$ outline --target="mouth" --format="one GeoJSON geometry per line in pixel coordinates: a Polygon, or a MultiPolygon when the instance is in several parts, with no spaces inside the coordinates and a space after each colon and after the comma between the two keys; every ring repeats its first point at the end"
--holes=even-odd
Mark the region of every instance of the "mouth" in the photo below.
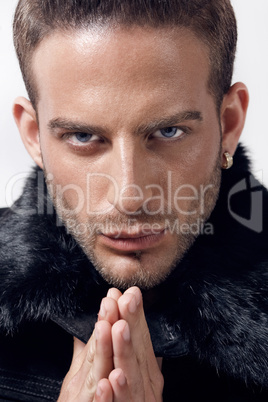
{"type": "Polygon", "coordinates": [[[141,232],[131,233],[124,232],[116,233],[106,233],[108,234],[100,233],[100,239],[102,244],[110,248],[121,251],[130,252],[140,251],[155,247],[161,242],[165,236],[166,231],[167,230],[163,229],[158,231],[152,231],[146,230],[146,234],[141,232]]]}

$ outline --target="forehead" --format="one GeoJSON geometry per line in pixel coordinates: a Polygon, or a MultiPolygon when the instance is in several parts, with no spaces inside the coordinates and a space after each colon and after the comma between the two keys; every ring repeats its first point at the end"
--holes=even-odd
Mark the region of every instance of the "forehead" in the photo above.
{"type": "Polygon", "coordinates": [[[70,67],[74,67],[76,63],[83,62],[94,71],[99,75],[104,71],[106,75],[114,67],[123,69],[123,71],[127,70],[131,64],[133,74],[136,64],[136,71],[143,67],[154,68],[150,75],[156,70],[169,65],[171,70],[175,65],[178,67],[188,63],[188,69],[198,61],[199,67],[209,62],[208,50],[203,42],[195,36],[193,32],[184,28],[143,28],[135,26],[128,28],[120,27],[114,28],[108,27],[95,27],[90,29],[73,31],[55,31],[41,42],[38,47],[33,56],[33,66],[35,71],[49,66],[53,60],[60,66],[59,63],[64,67],[64,70],[68,68],[64,61],[72,58],[73,62],[70,67]],[[104,62],[109,65],[109,70],[105,72],[105,66],[104,62]]]}
{"type": "Polygon", "coordinates": [[[209,65],[209,53],[204,43],[200,40],[189,30],[176,28],[143,28],[139,27],[123,28],[95,28],[79,31],[55,32],[41,42],[34,54],[32,64],[35,81],[40,99],[50,99],[50,106],[53,107],[54,103],[66,104],[67,94],[76,100],[77,105],[85,101],[89,107],[91,99],[95,109],[100,101],[108,106],[109,100],[113,105],[117,102],[122,107],[133,99],[146,102],[151,99],[153,107],[157,107],[157,102],[153,102],[160,95],[165,103],[165,98],[171,102],[179,97],[183,102],[193,95],[208,89],[209,65]]]}

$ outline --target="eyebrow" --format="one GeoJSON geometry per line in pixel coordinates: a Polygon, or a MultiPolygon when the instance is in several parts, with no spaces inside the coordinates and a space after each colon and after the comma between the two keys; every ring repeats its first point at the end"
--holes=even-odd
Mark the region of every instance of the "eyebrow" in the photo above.
{"type": "Polygon", "coordinates": [[[138,127],[137,132],[138,133],[148,132],[152,132],[158,129],[170,127],[178,125],[185,121],[197,121],[202,122],[203,120],[202,113],[198,111],[183,111],[171,116],[164,117],[157,121],[142,125],[138,127]]]}
{"type": "Polygon", "coordinates": [[[97,126],[91,125],[89,125],[85,123],[81,123],[69,120],[65,118],[57,118],[50,120],[48,124],[48,129],[53,132],[57,129],[62,129],[70,131],[82,132],[91,133],[98,133],[100,134],[108,131],[108,128],[106,131],[105,127],[102,128],[97,126]]]}
{"type": "MultiPolygon", "coordinates": [[[[136,128],[135,133],[139,135],[145,132],[153,132],[153,131],[161,128],[170,127],[180,124],[185,121],[203,121],[202,113],[198,111],[184,111],[175,114],[171,116],[164,117],[158,120],[147,123],[141,125],[136,128]]],[[[104,126],[103,127],[91,125],[85,123],[81,123],[69,120],[65,118],[56,118],[49,121],[48,125],[48,129],[53,132],[57,129],[62,129],[70,131],[91,133],[98,134],[103,134],[109,132],[110,130],[104,126]]]]}

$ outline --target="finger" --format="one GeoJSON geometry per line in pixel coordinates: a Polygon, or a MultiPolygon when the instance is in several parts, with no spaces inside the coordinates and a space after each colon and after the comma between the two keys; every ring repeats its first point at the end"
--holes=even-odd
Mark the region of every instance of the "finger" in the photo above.
{"type": "Polygon", "coordinates": [[[133,348],[135,353],[145,386],[146,394],[151,386],[159,393],[163,383],[163,377],[159,368],[154,352],[148,327],[143,308],[142,295],[140,291],[137,287],[132,287],[125,292],[118,302],[120,317],[128,322],[130,329],[133,348]]]}
{"type": "Polygon", "coordinates": [[[109,378],[110,383],[113,390],[113,402],[123,402],[130,401],[131,397],[127,382],[127,380],[122,369],[115,369],[110,373],[109,378]]]}
{"type": "Polygon", "coordinates": [[[97,383],[104,378],[108,378],[109,374],[113,369],[113,354],[111,334],[111,326],[106,320],[96,323],[94,332],[95,340],[95,347],[93,351],[89,349],[88,354],[80,370],[80,375],[83,380],[82,393],[87,394],[89,389],[93,395],[96,391],[97,383]]]}
{"type": "Polygon", "coordinates": [[[113,349],[112,342],[111,325],[106,321],[102,321],[95,324],[95,332],[96,346],[93,367],[93,375],[96,382],[99,382],[103,378],[108,378],[109,374],[113,369],[113,349]]]}
{"type": "Polygon", "coordinates": [[[104,378],[108,378],[109,374],[113,368],[112,349],[111,334],[111,325],[106,321],[101,321],[96,324],[94,332],[94,341],[92,338],[92,346],[89,345],[88,352],[80,369],[77,376],[81,385],[81,396],[89,395],[89,390],[92,397],[95,394],[98,382],[104,378]]]}
{"type": "Polygon", "coordinates": [[[133,346],[137,354],[137,358],[141,360],[141,362],[146,360],[150,361],[153,365],[155,370],[158,366],[155,356],[148,327],[145,316],[143,308],[143,304],[141,291],[136,287],[132,287],[127,290],[118,301],[118,306],[120,318],[126,320],[129,324],[131,333],[133,346]]]}
{"type": "Polygon", "coordinates": [[[127,322],[123,320],[119,320],[113,325],[112,330],[113,349],[114,357],[114,365],[115,369],[121,369],[126,377],[129,389],[131,396],[131,400],[144,401],[144,395],[143,380],[140,369],[132,343],[131,338],[130,330],[129,326],[127,322]]]}
{"type": "Polygon", "coordinates": [[[116,288],[110,288],[107,294],[107,297],[114,299],[116,301],[120,300],[119,299],[122,295],[122,293],[116,288]]]}
{"type": "Polygon", "coordinates": [[[102,300],[99,313],[98,316],[98,321],[105,320],[109,322],[112,326],[119,318],[119,313],[117,301],[111,298],[107,297],[102,300]]]}
{"type": "Polygon", "coordinates": [[[114,402],[113,396],[113,392],[112,387],[108,379],[101,379],[103,380],[99,381],[95,395],[94,402],[114,402]]]}
{"type": "Polygon", "coordinates": [[[113,402],[113,393],[111,385],[108,379],[103,379],[97,384],[96,388],[96,392],[92,393],[91,385],[91,381],[90,379],[85,383],[85,387],[83,387],[75,399],[75,401],[80,402],[113,402]]]}
{"type": "MultiPolygon", "coordinates": [[[[96,327],[87,345],[83,345],[78,339],[74,339],[74,357],[69,371],[64,380],[62,390],[61,389],[60,401],[70,400],[82,402],[93,402],[97,386],[98,381],[104,377],[108,378],[109,375],[113,368],[111,330],[111,326],[107,321],[103,321],[96,324],[96,327]]],[[[104,390],[104,396],[109,402],[109,392],[104,390]]]]}

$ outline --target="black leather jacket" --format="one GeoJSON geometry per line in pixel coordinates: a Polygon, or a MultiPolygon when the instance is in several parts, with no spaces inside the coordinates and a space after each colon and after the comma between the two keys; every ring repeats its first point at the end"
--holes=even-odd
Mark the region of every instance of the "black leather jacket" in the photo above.
{"type": "MultiPolygon", "coordinates": [[[[268,263],[267,192],[250,174],[248,161],[240,146],[235,154],[235,163],[232,169],[223,172],[222,185],[219,199],[210,219],[214,229],[213,234],[201,234],[172,274],[164,283],[155,289],[155,303],[146,309],[146,315],[156,356],[163,356],[163,371],[165,382],[164,401],[195,402],[201,400],[208,402],[253,402],[268,401],[268,307],[267,274],[268,263]]],[[[68,370],[72,356],[73,335],[86,342],[92,333],[100,302],[107,292],[108,286],[96,272],[79,247],[63,227],[55,224],[55,214],[51,214],[51,208],[44,184],[40,185],[41,170],[35,169],[27,182],[22,196],[11,210],[2,211],[0,220],[0,400],[11,401],[57,401],[62,381],[68,370]]]]}

